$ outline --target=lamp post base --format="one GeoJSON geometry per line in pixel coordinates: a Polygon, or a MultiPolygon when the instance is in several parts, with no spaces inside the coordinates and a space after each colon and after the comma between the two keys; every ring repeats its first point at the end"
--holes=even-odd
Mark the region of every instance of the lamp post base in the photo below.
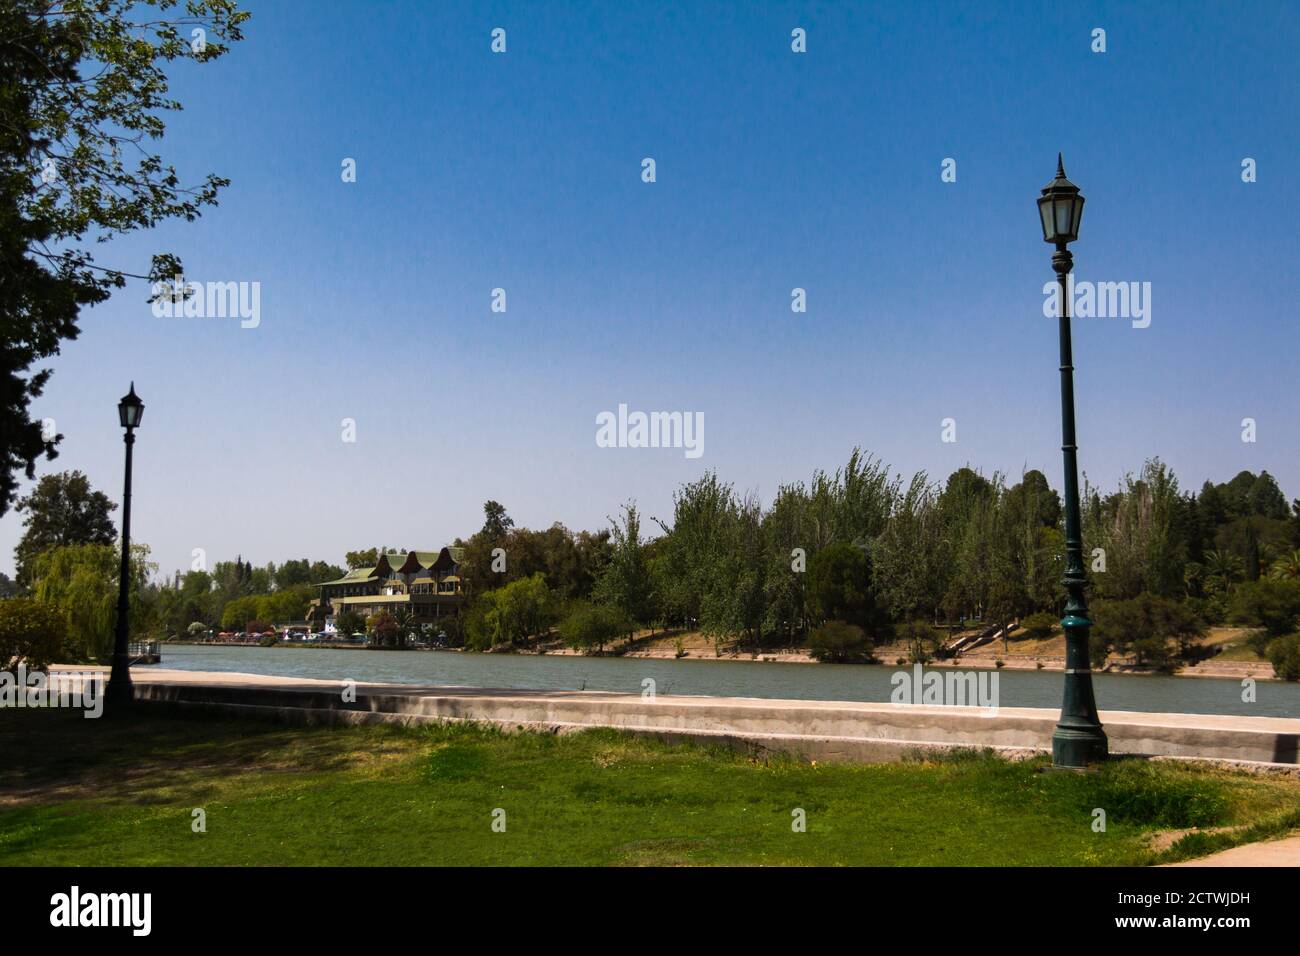
{"type": "Polygon", "coordinates": [[[1084,726],[1058,724],[1052,738],[1053,766],[1060,769],[1082,770],[1093,764],[1104,762],[1108,756],[1108,741],[1100,725],[1084,726]]]}
{"type": "Polygon", "coordinates": [[[110,709],[118,710],[132,706],[134,702],[134,689],[129,670],[129,663],[124,656],[120,660],[116,654],[104,693],[106,702],[110,709]]]}

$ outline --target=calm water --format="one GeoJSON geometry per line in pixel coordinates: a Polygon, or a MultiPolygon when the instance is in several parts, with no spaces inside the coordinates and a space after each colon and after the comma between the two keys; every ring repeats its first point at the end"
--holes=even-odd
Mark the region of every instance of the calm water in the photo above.
{"type": "MultiPolygon", "coordinates": [[[[163,667],[185,670],[228,671],[291,677],[522,689],[598,690],[640,693],[644,677],[654,678],[659,694],[831,700],[887,701],[893,688],[890,678],[899,668],[891,666],[768,663],[747,661],[667,660],[565,656],[524,656],[439,652],[338,650],[299,648],[163,646],[163,667]]],[[[1106,710],[1300,717],[1300,684],[1261,681],[1256,684],[1257,703],[1242,703],[1240,680],[1159,676],[1097,674],[1093,679],[1099,709],[1106,710]]],[[[1057,707],[1061,704],[1063,676],[1059,671],[999,671],[1000,706],[1057,707]]]]}

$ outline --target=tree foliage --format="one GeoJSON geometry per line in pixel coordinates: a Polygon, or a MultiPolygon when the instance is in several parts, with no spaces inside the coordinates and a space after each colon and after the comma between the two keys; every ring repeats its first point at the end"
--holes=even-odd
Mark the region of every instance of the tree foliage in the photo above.
{"type": "MultiPolygon", "coordinates": [[[[38,556],[34,564],[32,596],[37,600],[62,612],[68,625],[66,651],[76,661],[94,660],[111,653],[117,616],[118,585],[121,557],[119,548],[104,544],[83,544],[54,547],[38,556]]],[[[132,545],[130,567],[131,620],[128,633],[140,637],[149,631],[153,623],[153,603],[143,598],[150,574],[157,568],[148,559],[149,551],[145,545],[132,545]]]]}
{"type": "Polygon", "coordinates": [[[68,626],[66,617],[57,608],[30,598],[8,598],[0,601],[0,670],[11,671],[21,661],[30,670],[42,669],[52,663],[64,660],[66,656],[65,644],[68,626]]]}
{"type": "Polygon", "coordinates": [[[169,93],[168,71],[177,60],[208,62],[227,52],[228,44],[242,38],[241,25],[249,15],[226,0],[118,0],[9,0],[0,6],[0,205],[0,322],[5,330],[0,340],[0,515],[13,504],[20,472],[31,480],[39,457],[54,458],[61,435],[49,435],[30,415],[30,403],[41,395],[51,373],[48,367],[33,372],[33,365],[58,353],[62,342],[77,338],[80,309],[103,301],[132,276],[156,283],[181,275],[181,262],[171,253],[155,253],[147,275],[100,263],[92,249],[119,236],[175,218],[194,220],[228,182],[214,174],[191,186],[150,147],[165,134],[165,115],[182,107],[169,93]]]}
{"type": "Polygon", "coordinates": [[[118,506],[103,493],[92,489],[87,478],[80,470],[42,476],[32,491],[18,501],[17,510],[24,515],[24,532],[14,551],[18,580],[23,586],[30,585],[34,559],[45,551],[58,546],[81,544],[112,544],[117,537],[110,513],[118,506]]]}

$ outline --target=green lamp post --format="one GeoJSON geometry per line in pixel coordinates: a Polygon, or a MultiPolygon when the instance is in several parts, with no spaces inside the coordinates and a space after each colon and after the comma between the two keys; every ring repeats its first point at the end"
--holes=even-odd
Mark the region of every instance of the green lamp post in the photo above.
{"type": "Polygon", "coordinates": [[[118,599],[114,649],[109,682],[106,695],[109,706],[115,710],[132,705],[134,696],[129,667],[130,524],[131,510],[132,453],[135,440],[134,429],[139,426],[145,406],[134,391],[133,381],[129,393],[121,399],[118,407],[120,423],[125,430],[125,471],[118,599]]]}
{"type": "Polygon", "coordinates": [[[1077,239],[1084,201],[1078,187],[1066,179],[1062,160],[1059,154],[1056,178],[1043,188],[1038,203],[1044,240],[1056,247],[1051,261],[1059,286],[1059,329],[1066,554],[1066,566],[1063,581],[1068,596],[1062,623],[1066,641],[1065,685],[1062,712],[1052,738],[1053,764],[1057,768],[1082,769],[1107,757],[1108,743],[1097,713],[1091,677],[1089,642],[1090,622],[1085,594],[1086,576],[1083,562],[1074,403],[1072,347],[1067,279],[1074,261],[1066,246],[1077,239]]]}

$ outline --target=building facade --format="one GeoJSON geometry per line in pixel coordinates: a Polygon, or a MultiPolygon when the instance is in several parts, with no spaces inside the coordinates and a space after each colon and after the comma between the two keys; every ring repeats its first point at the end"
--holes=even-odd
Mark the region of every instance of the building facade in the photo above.
{"type": "Polygon", "coordinates": [[[342,578],[316,585],[320,593],[308,611],[308,621],[321,621],[326,632],[336,631],[335,620],[345,610],[350,610],[365,618],[384,611],[400,618],[408,610],[412,624],[436,624],[440,619],[459,614],[466,598],[460,573],[461,548],[445,547],[438,551],[416,551],[379,554],[377,566],[352,570],[342,578]]]}

